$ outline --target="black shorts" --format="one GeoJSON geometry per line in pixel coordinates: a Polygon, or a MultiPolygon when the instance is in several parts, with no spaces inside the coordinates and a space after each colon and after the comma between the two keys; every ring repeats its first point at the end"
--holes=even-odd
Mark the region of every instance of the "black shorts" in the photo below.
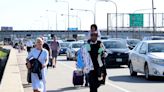
{"type": "Polygon", "coordinates": [[[58,54],[58,51],[54,50],[52,50],[52,56],[53,58],[57,58],[58,54]]]}
{"type": "Polygon", "coordinates": [[[27,47],[27,52],[30,52],[32,47],[27,47]]]}

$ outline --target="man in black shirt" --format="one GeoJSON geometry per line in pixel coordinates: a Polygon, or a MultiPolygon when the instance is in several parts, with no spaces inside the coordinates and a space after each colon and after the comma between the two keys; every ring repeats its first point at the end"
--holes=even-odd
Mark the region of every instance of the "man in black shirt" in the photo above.
{"type": "Polygon", "coordinates": [[[101,59],[104,53],[105,49],[104,50],[103,45],[101,41],[97,40],[98,38],[98,32],[94,31],[96,32],[91,32],[90,36],[91,36],[90,40],[88,40],[88,43],[90,47],[90,50],[88,51],[91,57],[92,62],[93,64],[94,70],[91,70],[89,73],[89,80],[90,88],[90,92],[98,92],[98,89],[101,84],[102,79],[103,81],[104,72],[102,70],[103,65],[104,67],[104,63],[101,59]]]}
{"type": "Polygon", "coordinates": [[[50,66],[52,66],[51,54],[51,50],[48,44],[45,42],[43,36],[42,39],[44,41],[43,48],[47,50],[49,53],[49,63],[47,67],[50,66]]]}

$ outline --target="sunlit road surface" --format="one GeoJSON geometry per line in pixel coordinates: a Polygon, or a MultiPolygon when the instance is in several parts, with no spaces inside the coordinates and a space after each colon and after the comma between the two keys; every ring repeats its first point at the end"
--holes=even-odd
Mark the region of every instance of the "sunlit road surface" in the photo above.
{"type": "MultiPolygon", "coordinates": [[[[108,73],[106,81],[106,85],[99,88],[99,92],[164,92],[164,79],[160,78],[155,78],[155,79],[151,81],[147,81],[144,77],[144,76],[139,74],[137,77],[131,77],[129,74],[129,68],[128,70],[127,66],[123,66],[120,68],[111,68],[107,69],[107,73],[108,73]]],[[[75,62],[73,61],[66,61],[66,57],[64,55],[58,57],[58,60],[56,68],[49,68],[47,72],[47,92],[89,92],[89,88],[87,87],[74,87],[73,83],[72,85],[72,80],[73,70],[75,70],[75,62]]],[[[22,81],[25,91],[26,92],[32,92],[32,90],[31,86],[27,84],[26,79],[26,74],[27,70],[25,66],[24,67],[25,58],[27,54],[28,53],[22,52],[17,54],[21,73],[22,81]]]]}

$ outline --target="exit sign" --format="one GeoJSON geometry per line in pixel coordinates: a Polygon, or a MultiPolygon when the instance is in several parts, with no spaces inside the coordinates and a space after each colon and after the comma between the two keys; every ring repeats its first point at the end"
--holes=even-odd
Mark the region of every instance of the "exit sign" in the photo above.
{"type": "Polygon", "coordinates": [[[143,27],[144,25],[144,15],[140,13],[141,14],[129,14],[130,18],[130,27],[143,27]]]}

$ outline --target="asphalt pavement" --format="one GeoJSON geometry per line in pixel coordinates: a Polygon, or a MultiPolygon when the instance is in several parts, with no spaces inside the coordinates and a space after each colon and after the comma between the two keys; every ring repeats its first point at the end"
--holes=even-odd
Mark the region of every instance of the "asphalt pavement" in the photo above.
{"type": "MultiPolygon", "coordinates": [[[[99,88],[99,92],[163,92],[164,88],[164,79],[162,78],[155,78],[154,80],[150,81],[146,80],[144,77],[144,75],[140,75],[136,77],[131,77],[129,74],[129,69],[126,67],[128,66],[122,66],[118,68],[111,68],[107,69],[107,73],[108,73],[106,81],[106,85],[99,88]]],[[[49,68],[47,72],[47,92],[89,92],[89,88],[87,87],[74,87],[72,83],[72,80],[73,70],[75,70],[75,61],[66,61],[66,57],[63,55],[58,57],[58,60],[56,68],[49,68]]],[[[21,74],[22,82],[25,92],[32,92],[32,90],[31,85],[28,84],[26,80],[27,72],[27,70],[25,66],[25,59],[27,55],[28,54],[24,51],[17,53],[17,57],[21,74]]]]}

